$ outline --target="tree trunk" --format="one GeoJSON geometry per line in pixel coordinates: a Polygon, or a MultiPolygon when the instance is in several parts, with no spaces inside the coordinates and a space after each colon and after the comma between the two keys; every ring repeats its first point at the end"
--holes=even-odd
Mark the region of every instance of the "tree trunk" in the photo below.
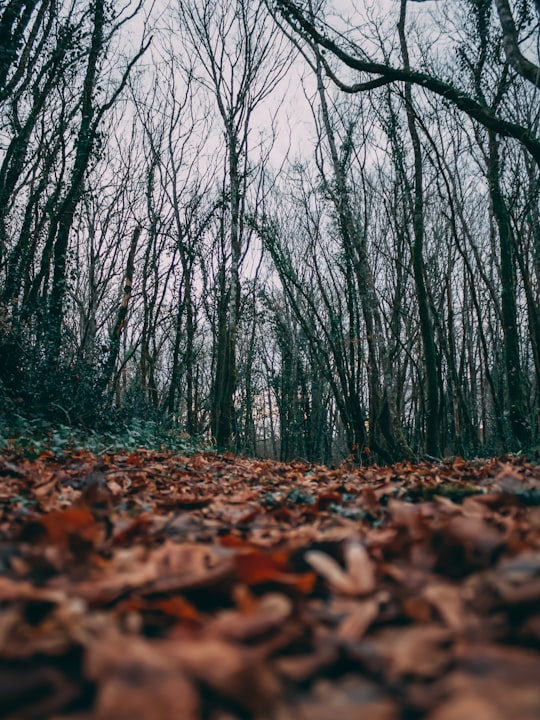
{"type": "MultiPolygon", "coordinates": [[[[414,203],[412,219],[414,237],[412,260],[424,356],[426,391],[425,443],[427,454],[437,458],[440,454],[439,382],[436,346],[428,294],[425,282],[425,275],[423,253],[424,238],[423,179],[422,154],[420,139],[418,133],[410,83],[405,83],[405,97],[407,121],[414,154],[414,203]]],[[[401,0],[401,9],[398,27],[405,69],[410,67],[405,36],[405,24],[407,0],[401,0]]]]}
{"type": "Polygon", "coordinates": [[[496,221],[499,235],[502,325],[504,340],[504,358],[506,381],[508,416],[513,437],[521,447],[525,447],[530,440],[530,430],[527,418],[523,380],[520,360],[519,333],[516,300],[514,246],[509,214],[500,184],[499,143],[494,133],[489,132],[489,154],[488,177],[492,206],[492,211],[496,221]]]}

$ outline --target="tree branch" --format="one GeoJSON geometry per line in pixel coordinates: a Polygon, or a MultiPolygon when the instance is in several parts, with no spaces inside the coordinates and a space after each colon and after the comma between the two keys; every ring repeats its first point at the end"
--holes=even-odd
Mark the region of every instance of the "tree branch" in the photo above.
{"type": "MultiPolygon", "coordinates": [[[[527,149],[536,162],[540,167],[540,140],[527,128],[499,117],[490,108],[474,99],[453,85],[429,74],[402,68],[397,68],[381,63],[360,59],[343,50],[336,42],[321,33],[312,22],[307,19],[297,5],[289,0],[276,0],[277,9],[288,24],[303,36],[308,43],[318,45],[329,51],[348,67],[359,72],[380,76],[375,81],[360,83],[356,86],[346,86],[342,83],[335,83],[349,89],[348,92],[358,92],[394,82],[407,82],[424,88],[443,98],[488,129],[502,136],[516,139],[527,149]]],[[[331,72],[330,77],[335,82],[335,75],[331,72]]]]}
{"type": "Polygon", "coordinates": [[[537,88],[540,84],[540,67],[529,60],[522,54],[519,47],[518,36],[508,0],[495,0],[495,3],[503,35],[503,47],[508,61],[516,72],[531,83],[537,88]]]}

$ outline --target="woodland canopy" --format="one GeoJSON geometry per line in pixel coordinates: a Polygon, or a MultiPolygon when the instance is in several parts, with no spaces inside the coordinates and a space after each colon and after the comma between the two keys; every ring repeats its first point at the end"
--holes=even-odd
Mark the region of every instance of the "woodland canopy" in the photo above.
{"type": "Polygon", "coordinates": [[[538,442],[540,421],[540,271],[539,0],[294,2],[287,0],[178,0],[164,4],[133,0],[120,4],[97,0],[6,0],[0,10],[0,402],[6,419],[24,414],[74,426],[109,429],[135,419],[150,420],[214,445],[250,455],[331,463],[346,458],[385,463],[422,456],[477,455],[532,449],[538,442]]]}

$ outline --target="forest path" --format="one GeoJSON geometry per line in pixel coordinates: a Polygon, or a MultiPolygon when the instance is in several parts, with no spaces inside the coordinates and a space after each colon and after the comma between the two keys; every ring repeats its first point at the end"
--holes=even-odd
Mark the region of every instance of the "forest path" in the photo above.
{"type": "Polygon", "coordinates": [[[402,718],[501,720],[538,720],[540,709],[540,466],[515,456],[468,462],[460,458],[445,463],[338,469],[207,454],[190,457],[142,450],[97,457],[84,450],[59,458],[46,451],[33,461],[9,452],[0,456],[0,712],[2,718],[102,718],[154,720],[240,719],[387,720],[402,718]]]}

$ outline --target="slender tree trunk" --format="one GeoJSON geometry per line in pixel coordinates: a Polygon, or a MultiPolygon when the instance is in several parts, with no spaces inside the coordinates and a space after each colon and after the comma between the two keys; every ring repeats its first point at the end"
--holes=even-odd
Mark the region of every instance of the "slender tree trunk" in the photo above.
{"type": "Polygon", "coordinates": [[[93,96],[95,89],[99,61],[104,45],[105,6],[104,0],[93,0],[93,26],[92,37],[83,89],[81,108],[81,120],[76,145],[75,159],[68,189],[55,220],[51,225],[50,238],[54,237],[53,256],[53,273],[51,293],[49,298],[48,333],[50,340],[50,361],[54,365],[59,357],[62,341],[62,326],[66,285],[66,274],[68,243],[76,209],[80,199],[85,175],[94,147],[96,129],[93,122],[95,110],[93,96]]]}
{"type": "MultiPolygon", "coordinates": [[[[410,83],[405,83],[405,96],[407,120],[414,156],[414,193],[413,226],[414,237],[413,246],[413,271],[415,283],[423,348],[426,383],[426,414],[425,423],[426,453],[437,458],[440,453],[439,385],[439,376],[433,326],[426,285],[423,253],[424,239],[424,206],[422,151],[417,127],[410,83]]],[[[404,64],[405,69],[410,67],[405,35],[405,24],[407,0],[401,0],[401,9],[398,27],[404,64]]]]}
{"type": "MultiPolygon", "coordinates": [[[[228,126],[226,135],[228,146],[228,165],[230,201],[230,244],[231,260],[229,278],[224,278],[223,293],[221,298],[218,325],[217,357],[214,383],[212,432],[219,448],[231,448],[234,419],[234,395],[237,383],[236,350],[238,318],[240,302],[240,269],[241,247],[240,216],[241,197],[240,190],[241,181],[239,167],[238,139],[233,128],[228,126]]],[[[228,122],[232,126],[232,119],[228,122]]]]}
{"type": "Polygon", "coordinates": [[[502,326],[504,339],[504,356],[509,420],[513,436],[520,446],[526,446],[530,440],[530,430],[527,418],[522,372],[520,360],[519,335],[516,300],[514,245],[509,214],[500,184],[499,143],[494,133],[489,132],[489,155],[488,178],[492,204],[492,209],[497,225],[499,236],[502,326]]]}
{"type": "Polygon", "coordinates": [[[99,390],[102,394],[112,381],[120,349],[122,333],[125,327],[132,289],[136,249],[142,230],[141,226],[137,225],[133,232],[126,267],[122,298],[119,307],[116,320],[110,336],[110,345],[107,360],[103,369],[99,385],[99,390]]]}
{"type": "MultiPolygon", "coordinates": [[[[369,436],[372,449],[386,462],[411,455],[402,438],[394,432],[395,423],[394,418],[395,409],[390,404],[390,396],[386,384],[388,377],[388,353],[383,341],[381,324],[377,309],[377,299],[370,265],[361,228],[354,217],[344,164],[339,156],[335,135],[332,125],[323,80],[323,70],[321,60],[317,57],[316,73],[323,126],[330,151],[333,179],[335,187],[332,198],[337,215],[343,248],[354,271],[354,278],[348,277],[348,302],[355,304],[360,300],[361,314],[364,322],[368,356],[369,416],[369,436]]],[[[358,341],[357,329],[351,320],[349,330],[349,369],[352,375],[352,384],[357,385],[355,378],[359,364],[356,357],[358,341]]],[[[354,429],[353,452],[362,452],[358,444],[365,433],[354,429]]],[[[357,313],[355,307],[350,307],[349,314],[352,320],[357,313]]],[[[357,407],[361,404],[352,396],[351,407],[357,407]]],[[[352,424],[357,427],[356,417],[352,424]]],[[[363,416],[359,422],[364,425],[363,416]]]]}

